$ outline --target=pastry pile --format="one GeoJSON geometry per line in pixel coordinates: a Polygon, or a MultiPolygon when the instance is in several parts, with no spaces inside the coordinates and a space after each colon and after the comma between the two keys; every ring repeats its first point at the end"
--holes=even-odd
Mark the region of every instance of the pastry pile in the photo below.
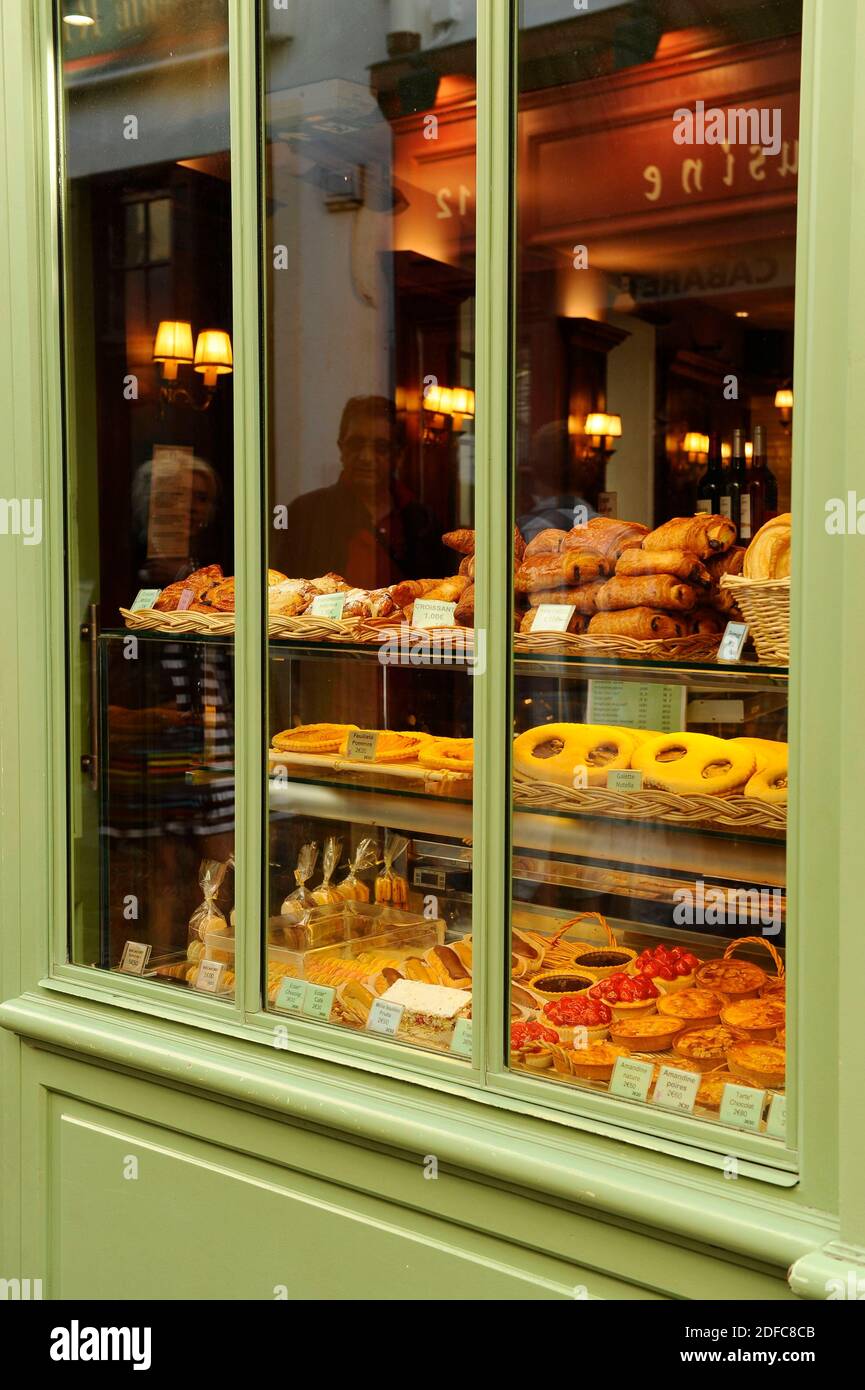
{"type": "Polygon", "coordinates": [[[516,593],[528,596],[529,609],[521,619],[521,631],[530,633],[539,604],[564,603],[576,609],[567,630],[648,640],[721,632],[735,610],[730,598],[718,586],[723,574],[741,572],[745,551],[735,546],[736,528],[726,517],[700,514],[690,518],[675,518],[653,531],[642,525],[598,516],[568,532],[551,528],[540,532],[528,545],[515,577],[516,593]]]}
{"type": "MultiPolygon", "coordinates": [[[[438,737],[419,731],[400,732],[378,731],[375,756],[364,760],[370,763],[416,763],[426,769],[471,774],[473,767],[473,738],[438,737]]],[[[271,741],[274,751],[300,754],[322,754],[345,755],[348,749],[349,735],[358,729],[356,725],[324,724],[320,725],[302,725],[277,733],[271,741]]]]}
{"type": "Polygon", "coordinates": [[[574,789],[586,786],[606,787],[608,771],[631,769],[643,772],[643,786],[686,795],[704,793],[722,795],[739,794],[779,806],[787,802],[788,748],[786,742],[744,737],[729,739],[693,732],[660,733],[624,727],[562,723],[551,723],[529,729],[515,738],[513,753],[515,769],[532,778],[574,789]]]}

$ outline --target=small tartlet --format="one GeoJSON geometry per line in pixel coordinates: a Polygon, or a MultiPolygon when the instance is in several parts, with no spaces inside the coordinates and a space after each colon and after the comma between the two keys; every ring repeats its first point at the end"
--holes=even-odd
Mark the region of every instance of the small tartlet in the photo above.
{"type": "Polygon", "coordinates": [[[607,1041],[597,1041],[580,1050],[553,1049],[553,1059],[556,1070],[560,1075],[570,1075],[584,1080],[595,1081],[609,1081],[618,1058],[629,1054],[627,1049],[607,1041]]]}
{"type": "Polygon", "coordinates": [[[650,1052],[667,1050],[671,1045],[675,1037],[683,1030],[683,1020],[679,1017],[665,1016],[659,1013],[646,1016],[621,1019],[615,1017],[610,1026],[610,1034],[612,1042],[631,1051],[645,1051],[650,1052]]]}
{"type": "Polygon", "coordinates": [[[777,1044],[748,1040],[738,1042],[730,1048],[727,1057],[727,1064],[735,1079],[749,1082],[753,1085],[768,1089],[782,1089],[785,1083],[786,1069],[786,1059],[785,1050],[777,1044]]]}
{"type": "Polygon", "coordinates": [[[575,995],[582,994],[596,982],[592,975],[575,972],[558,970],[542,972],[533,976],[529,982],[529,988],[546,1000],[560,999],[567,995],[575,995]]]}
{"type": "Polygon", "coordinates": [[[672,996],[664,995],[657,1002],[657,1010],[660,1015],[681,1018],[684,1029],[707,1026],[719,1022],[725,1003],[724,998],[713,991],[693,988],[672,996]]]}
{"type": "Polygon", "coordinates": [[[785,1004],[777,999],[757,998],[740,1000],[726,1004],[721,1013],[722,1022],[738,1030],[754,1040],[770,1041],[774,1039],[778,1030],[785,1027],[786,1017],[785,1004]]]}
{"type": "Polygon", "coordinates": [[[674,1053],[690,1062],[694,1068],[702,1072],[712,1071],[724,1065],[730,1049],[741,1039],[743,1035],[723,1023],[703,1027],[686,1029],[677,1036],[672,1044],[674,1053]]]}
{"type": "Polygon", "coordinates": [[[696,1097],[695,1103],[708,1109],[719,1110],[722,1102],[725,1085],[731,1084],[751,1086],[753,1083],[736,1078],[728,1069],[724,1069],[708,1072],[703,1075],[696,1097]]]}
{"type": "Polygon", "coordinates": [[[767,982],[766,972],[752,962],[727,959],[714,959],[702,963],[696,972],[696,988],[708,989],[723,995],[731,1002],[737,1000],[756,997],[767,982]]]}
{"type": "Polygon", "coordinates": [[[634,949],[617,946],[595,946],[587,945],[576,951],[573,958],[574,968],[579,972],[591,973],[595,980],[602,979],[618,972],[626,972],[635,960],[637,953],[634,949]]]}

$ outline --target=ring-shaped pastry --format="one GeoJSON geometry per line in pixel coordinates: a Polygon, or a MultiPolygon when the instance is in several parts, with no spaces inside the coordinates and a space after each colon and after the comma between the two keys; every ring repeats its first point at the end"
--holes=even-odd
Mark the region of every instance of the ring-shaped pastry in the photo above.
{"type": "Polygon", "coordinates": [[[462,773],[473,773],[473,738],[433,738],[421,745],[418,757],[419,764],[429,769],[462,773]]]}
{"type": "Polygon", "coordinates": [[[637,743],[633,731],[612,726],[563,723],[538,726],[519,735],[514,742],[514,766],[528,776],[572,788],[581,784],[574,781],[578,770],[585,770],[585,786],[606,786],[607,771],[614,769],[628,769],[637,743]]]}
{"type": "Polygon", "coordinates": [[[324,723],[298,726],[278,733],[272,738],[272,746],[279,751],[302,753],[337,753],[344,742],[348,731],[358,727],[353,725],[329,724],[324,723]]]}
{"type": "Polygon", "coordinates": [[[647,741],[638,747],[632,758],[632,767],[642,771],[646,785],[685,795],[703,793],[724,794],[743,787],[754,772],[755,758],[753,751],[711,735],[682,732],[672,732],[647,741]]]}
{"type": "Polygon", "coordinates": [[[754,773],[744,788],[744,795],[770,804],[783,805],[787,803],[788,795],[788,767],[786,759],[779,759],[754,773]]]}
{"type": "MultiPolygon", "coordinates": [[[[415,761],[422,745],[420,738],[413,734],[406,734],[390,731],[378,731],[374,757],[367,760],[372,763],[398,763],[415,761]]],[[[351,730],[347,730],[340,744],[339,752],[343,755],[347,754],[349,737],[351,730]]]]}

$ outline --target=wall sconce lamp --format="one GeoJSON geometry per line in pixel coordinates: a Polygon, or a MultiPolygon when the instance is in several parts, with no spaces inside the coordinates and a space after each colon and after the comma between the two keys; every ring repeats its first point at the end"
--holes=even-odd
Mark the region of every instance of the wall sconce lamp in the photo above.
{"type": "Polygon", "coordinates": [[[452,388],[435,385],[431,385],[425,388],[423,399],[423,408],[429,417],[426,423],[426,430],[432,436],[448,432],[448,422],[455,433],[461,432],[465,418],[473,418],[475,413],[475,391],[462,387],[452,388]]]}
{"type": "Polygon", "coordinates": [[[593,412],[586,416],[583,433],[592,451],[607,460],[615,451],[615,441],[622,437],[622,424],[620,415],[603,412],[593,412]]]}
{"type": "Polygon", "coordinates": [[[153,361],[162,364],[162,380],[160,384],[160,403],[184,404],[198,411],[207,410],[214,398],[218,377],[234,370],[230,335],[222,330],[208,329],[199,333],[194,349],[191,324],[184,321],[161,321],[158,326],[152,355],[153,361]],[[202,377],[205,395],[197,402],[190,391],[178,384],[179,367],[191,364],[202,377]]]}
{"type": "Polygon", "coordinates": [[[707,435],[697,432],[688,431],[683,439],[681,447],[683,452],[687,455],[689,462],[697,462],[703,457],[708,455],[709,449],[709,439],[707,435]]]}
{"type": "Polygon", "coordinates": [[[776,391],[774,402],[775,407],[779,410],[781,427],[787,430],[790,426],[794,399],[792,388],[782,388],[776,391]]]}

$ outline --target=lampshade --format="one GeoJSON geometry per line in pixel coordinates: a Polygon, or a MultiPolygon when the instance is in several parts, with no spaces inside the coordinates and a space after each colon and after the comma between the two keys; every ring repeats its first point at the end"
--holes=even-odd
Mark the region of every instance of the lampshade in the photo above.
{"type": "Polygon", "coordinates": [[[452,396],[453,413],[456,415],[474,416],[475,410],[475,401],[474,392],[467,388],[458,387],[453,389],[452,396]]]}
{"type": "Polygon", "coordinates": [[[434,413],[438,413],[440,406],[440,402],[442,390],[437,384],[433,384],[426,387],[423,394],[423,403],[424,409],[434,413]]]}
{"type": "Polygon", "coordinates": [[[775,407],[781,410],[792,410],[794,401],[792,389],[784,388],[776,391],[774,402],[775,407]]]}
{"type": "Polygon", "coordinates": [[[750,441],[746,441],[744,446],[745,456],[746,460],[750,462],[753,458],[753,442],[750,441]]]}
{"type": "Polygon", "coordinates": [[[205,386],[214,387],[218,376],[232,372],[233,363],[231,341],[228,332],[211,329],[201,331],[198,336],[195,349],[194,366],[196,371],[203,374],[205,386]]]}
{"type": "Polygon", "coordinates": [[[682,447],[685,452],[690,453],[708,453],[709,447],[709,440],[707,435],[696,432],[689,431],[684,438],[682,447]]]}
{"type": "Polygon", "coordinates": [[[614,414],[609,414],[602,412],[589,413],[586,419],[584,434],[591,436],[620,438],[622,433],[621,416],[614,414]]]}
{"type": "Polygon", "coordinates": [[[191,363],[193,359],[193,347],[191,323],[182,321],[160,321],[158,327],[153,350],[153,361],[164,363],[163,374],[166,378],[173,379],[177,378],[177,368],[179,363],[191,363]]]}

